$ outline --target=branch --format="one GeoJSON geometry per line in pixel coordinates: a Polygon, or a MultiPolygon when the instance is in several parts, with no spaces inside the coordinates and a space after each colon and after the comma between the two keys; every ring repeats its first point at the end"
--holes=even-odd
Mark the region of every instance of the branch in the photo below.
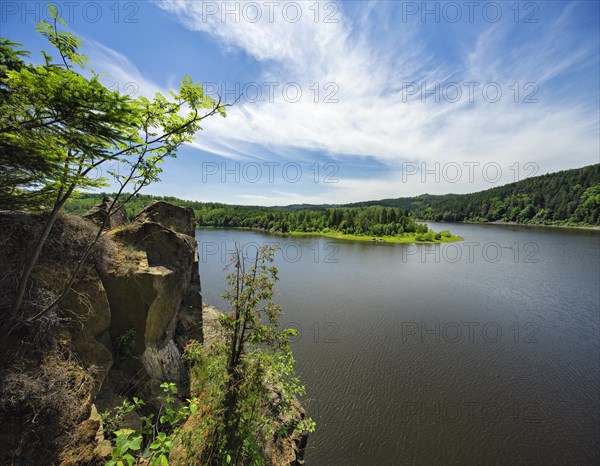
{"type": "MultiPolygon", "coordinates": [[[[112,202],[105,216],[103,221],[98,230],[96,235],[92,241],[87,247],[83,255],[79,261],[67,284],[60,295],[48,306],[33,316],[26,320],[27,323],[31,323],[52,309],[64,299],[71,289],[77,277],[93,248],[103,234],[103,232],[108,220],[116,211],[112,212],[115,205],[122,193],[125,187],[133,177],[133,175],[142,161],[146,151],[139,156],[135,166],[133,166],[127,179],[122,185],[112,202]]],[[[144,181],[140,185],[129,198],[141,190],[144,185],[144,181]]]]}
{"type": "MultiPolygon", "coordinates": [[[[259,249],[257,248],[256,258],[255,259],[252,279],[250,291],[246,299],[246,303],[251,300],[255,291],[256,283],[255,285],[257,271],[258,267],[259,253],[259,249]]],[[[248,320],[245,317],[240,340],[239,347],[237,353],[236,360],[239,360],[243,351],[244,345],[245,333],[247,329],[247,324],[248,320]]]]}
{"type": "Polygon", "coordinates": [[[54,17],[54,24],[53,26],[57,43],[57,47],[58,49],[64,64],[65,64],[66,69],[70,70],[70,68],[66,60],[66,58],[60,46],[57,25],[57,19],[58,18],[54,17]]]}
{"type": "Polygon", "coordinates": [[[218,112],[219,108],[232,106],[234,104],[225,104],[221,105],[219,100],[216,105],[211,111],[198,118],[198,110],[194,109],[194,117],[184,124],[165,133],[155,139],[134,145],[101,159],[97,162],[91,165],[83,174],[86,175],[93,168],[95,168],[107,160],[112,160],[121,155],[144,146],[154,144],[186,128],[192,124],[204,120],[204,119],[214,115],[218,112]]]}

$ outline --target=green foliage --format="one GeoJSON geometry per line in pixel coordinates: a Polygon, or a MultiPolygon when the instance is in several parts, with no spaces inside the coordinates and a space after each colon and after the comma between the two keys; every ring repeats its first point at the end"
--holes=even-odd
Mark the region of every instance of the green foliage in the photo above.
{"type": "MultiPolygon", "coordinates": [[[[168,98],[158,92],[152,100],[142,96],[135,99],[104,87],[93,69],[87,66],[87,58],[78,52],[83,41],[64,29],[65,21],[58,17],[58,10],[52,4],[49,9],[53,21],[49,23],[44,20],[37,24],[37,30],[59,53],[62,63],[54,63],[52,57],[43,51],[44,65],[25,64],[21,59],[26,52],[16,49],[19,45],[4,39],[0,40],[0,92],[0,209],[51,210],[50,214],[19,278],[15,297],[9,318],[16,318],[22,304],[25,290],[35,263],[60,211],[71,196],[79,190],[107,186],[107,174],[120,188],[115,200],[129,187],[135,193],[152,182],[157,181],[161,172],[160,165],[166,157],[175,157],[179,145],[192,141],[203,119],[218,114],[225,117],[225,107],[204,93],[202,86],[185,75],[177,92],[171,91],[168,98]],[[103,175],[101,168],[110,165],[103,175]],[[81,72],[75,71],[75,67],[82,68],[81,72]]],[[[98,238],[99,234],[79,262],[66,288],[51,305],[28,319],[36,319],[53,307],[65,296],[98,238]]],[[[113,202],[106,216],[113,214],[113,202]]]]}
{"type": "Polygon", "coordinates": [[[109,161],[113,167],[105,172],[121,184],[129,184],[134,190],[157,180],[161,170],[159,165],[165,157],[173,157],[181,144],[192,140],[203,119],[214,114],[225,116],[225,108],[203,92],[202,86],[194,83],[189,76],[184,77],[177,92],[172,91],[168,98],[159,93],[151,100],[142,96],[134,99],[107,88],[100,83],[98,74],[87,66],[87,57],[78,52],[83,41],[70,32],[61,30],[64,20],[58,18],[56,9],[51,6],[52,22],[41,21],[36,28],[59,53],[62,63],[54,64],[50,55],[43,51],[45,65],[25,64],[21,59],[27,52],[17,49],[18,45],[4,38],[0,39],[0,88],[5,92],[0,104],[0,161],[3,171],[2,205],[11,207],[44,208],[53,203],[61,190],[90,189],[106,185],[106,179],[97,168],[109,161]],[[73,70],[74,66],[82,68],[86,75],[73,70]]]}
{"type": "Polygon", "coordinates": [[[140,450],[142,441],[142,436],[139,434],[132,431],[127,431],[119,430],[114,432],[115,440],[115,446],[111,454],[111,459],[106,464],[106,466],[126,466],[124,465],[132,466],[135,464],[136,460],[132,453],[140,450]]]}
{"type": "Polygon", "coordinates": [[[186,448],[186,463],[211,465],[238,464],[261,465],[266,463],[265,452],[266,442],[276,435],[284,439],[294,428],[309,432],[315,429],[312,419],[298,420],[293,404],[295,397],[304,394],[305,390],[294,373],[294,361],[289,340],[297,333],[291,329],[279,329],[278,322],[282,308],[272,302],[278,270],[271,266],[275,249],[264,247],[253,258],[243,257],[238,247],[230,265],[234,269],[228,276],[228,289],[224,296],[230,302],[231,310],[221,318],[225,341],[217,343],[209,354],[197,343],[192,343],[186,348],[183,359],[189,367],[193,391],[198,394],[198,403],[201,407],[193,418],[193,428],[181,433],[181,442],[186,448]],[[281,419],[292,419],[286,423],[281,419]]]}
{"type": "Polygon", "coordinates": [[[600,163],[577,169],[567,170],[530,178],[476,193],[461,195],[452,194],[444,195],[426,195],[410,198],[389,199],[355,204],[355,206],[364,206],[377,205],[409,209],[417,219],[453,222],[467,221],[471,222],[508,221],[526,224],[547,224],[596,225],[600,224],[600,202],[596,196],[600,187],[600,163]]]}
{"type": "Polygon", "coordinates": [[[22,58],[29,56],[29,53],[19,48],[21,44],[13,42],[0,36],[0,95],[5,95],[8,91],[2,83],[2,79],[6,78],[7,71],[12,70],[20,70],[25,64],[22,58]]]}
{"type": "Polygon", "coordinates": [[[159,420],[160,424],[166,425],[172,427],[176,426],[186,419],[197,410],[198,407],[194,400],[187,399],[187,404],[177,408],[176,404],[177,400],[176,396],[178,392],[177,386],[171,382],[165,382],[160,385],[164,393],[163,397],[164,403],[159,420]]]}
{"type": "Polygon", "coordinates": [[[138,457],[148,459],[152,465],[160,466],[168,465],[170,453],[182,423],[198,410],[198,405],[196,399],[189,399],[184,403],[180,403],[177,397],[178,390],[175,384],[171,382],[164,382],[160,386],[163,390],[163,394],[160,398],[159,421],[153,423],[154,413],[144,415],[145,402],[135,397],[132,398],[133,404],[125,399],[122,404],[111,411],[102,414],[105,431],[114,433],[113,449],[111,459],[106,466],[128,465],[132,466],[137,459],[133,456],[134,452],[138,457]],[[140,431],[118,430],[119,425],[125,416],[135,410],[143,422],[143,426],[140,431]]]}
{"type": "Polygon", "coordinates": [[[108,432],[112,432],[117,430],[119,425],[125,416],[133,411],[138,407],[143,406],[143,401],[139,400],[139,399],[135,397],[133,398],[134,404],[124,399],[120,406],[118,406],[111,411],[106,411],[101,414],[104,428],[108,432]]]}
{"type": "Polygon", "coordinates": [[[417,224],[407,211],[397,208],[375,207],[362,207],[358,208],[338,207],[303,210],[295,210],[238,206],[230,206],[206,203],[198,212],[198,226],[257,228],[273,232],[337,232],[347,234],[378,236],[395,236],[405,233],[424,232],[428,230],[426,226],[417,224]]]}
{"type": "Polygon", "coordinates": [[[136,330],[133,328],[129,328],[121,335],[116,338],[114,344],[115,351],[118,358],[122,358],[124,357],[131,356],[135,347],[136,343],[136,330]]]}
{"type": "MultiPolygon", "coordinates": [[[[128,216],[132,218],[147,205],[156,200],[161,200],[185,207],[189,207],[194,210],[198,227],[241,228],[254,228],[276,233],[299,232],[320,232],[324,233],[337,232],[347,234],[378,236],[394,236],[406,233],[427,232],[427,226],[416,223],[414,219],[404,208],[366,207],[353,208],[343,207],[300,209],[291,209],[229,205],[218,203],[206,203],[183,200],[171,197],[136,195],[129,202],[128,216]]],[[[83,214],[101,200],[103,194],[83,194],[77,199],[73,199],[66,207],[67,211],[74,214],[83,214]]]]}
{"type": "Polygon", "coordinates": [[[600,184],[587,188],[580,198],[579,204],[574,214],[576,221],[578,221],[590,224],[600,224],[600,184]]]}
{"type": "MultiPolygon", "coordinates": [[[[59,52],[64,63],[68,67],[68,62],[78,65],[83,68],[88,61],[87,56],[78,53],[78,49],[82,46],[82,40],[69,32],[59,31],[57,26],[59,23],[66,26],[66,22],[58,16],[58,11],[55,5],[51,4],[47,7],[54,24],[50,24],[44,20],[36,24],[36,31],[46,38],[59,52]]],[[[47,62],[50,63],[50,57],[43,52],[47,62]]]]}
{"type": "Polygon", "coordinates": [[[229,288],[223,296],[231,305],[232,311],[221,318],[221,323],[230,341],[230,358],[229,365],[230,373],[234,372],[244,353],[245,348],[249,343],[254,349],[261,345],[266,345],[288,351],[289,337],[286,332],[279,331],[277,327],[278,319],[281,314],[281,307],[272,301],[275,283],[278,279],[277,274],[277,268],[271,265],[276,248],[264,247],[257,249],[256,257],[252,259],[244,258],[238,246],[233,256],[231,265],[236,270],[226,276],[229,288]]]}
{"type": "Polygon", "coordinates": [[[152,466],[164,466],[168,465],[169,454],[172,448],[173,444],[173,439],[163,432],[160,432],[154,441],[150,444],[149,448],[153,453],[152,461],[151,462],[152,466]]]}
{"type": "MultiPolygon", "coordinates": [[[[424,195],[416,197],[372,201],[337,207],[313,206],[309,209],[292,207],[278,208],[243,206],[187,201],[171,197],[137,195],[132,198],[128,212],[130,218],[154,200],[160,200],[191,208],[195,211],[198,227],[239,228],[257,228],[274,232],[288,231],[329,233],[336,232],[377,236],[382,235],[401,235],[405,233],[425,233],[425,227],[414,222],[416,218],[425,220],[455,222],[462,221],[481,222],[501,220],[535,224],[577,224],[600,225],[600,164],[587,167],[540,176],[473,194],[461,195],[424,195]]],[[[82,214],[99,202],[105,194],[84,194],[67,204],[66,211],[76,214],[82,214]]],[[[449,238],[451,233],[447,232],[441,238],[449,238]]]]}

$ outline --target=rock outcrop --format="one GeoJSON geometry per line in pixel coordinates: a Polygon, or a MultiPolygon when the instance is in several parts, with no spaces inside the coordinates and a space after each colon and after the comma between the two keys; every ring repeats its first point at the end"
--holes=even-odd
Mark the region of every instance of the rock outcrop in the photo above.
{"type": "MultiPolygon", "coordinates": [[[[265,450],[265,456],[268,464],[273,465],[300,466],[304,464],[304,456],[308,438],[308,433],[300,431],[294,427],[298,421],[305,419],[306,415],[304,410],[296,398],[292,404],[292,413],[285,416],[279,415],[275,422],[282,426],[289,426],[285,435],[276,433],[267,444],[265,450]]],[[[273,390],[273,406],[277,405],[280,394],[273,390]]]]}
{"type": "MultiPolygon", "coordinates": [[[[110,208],[114,201],[113,198],[106,196],[100,204],[96,205],[83,215],[83,218],[90,220],[99,226],[103,224],[110,208]]],[[[127,222],[127,216],[125,207],[117,201],[114,206],[108,219],[105,224],[105,229],[110,230],[123,225],[127,222]]]]}
{"type": "MultiPolygon", "coordinates": [[[[122,402],[121,390],[145,397],[144,390],[165,380],[180,381],[185,372],[180,360],[181,350],[189,338],[186,329],[201,331],[201,305],[197,245],[194,234],[193,210],[158,203],[148,207],[130,224],[126,224],[127,214],[122,206],[106,222],[106,233],[97,244],[70,291],[57,308],[47,313],[32,326],[23,326],[11,335],[0,353],[0,386],[0,416],[7,420],[0,427],[0,464],[100,464],[111,448],[102,435],[102,422],[95,403],[105,411],[122,402]],[[135,342],[127,351],[123,351],[123,332],[134,328],[135,342]]],[[[60,216],[53,228],[33,272],[23,307],[24,316],[36,314],[64,290],[78,261],[104,221],[112,199],[106,197],[102,203],[89,211],[84,217],[60,216]]],[[[15,274],[26,258],[22,251],[31,250],[41,231],[46,217],[21,213],[0,212],[0,226],[3,232],[0,243],[0,314],[8,312],[15,274]]]]}
{"type": "Polygon", "coordinates": [[[161,201],[157,201],[147,207],[137,215],[134,221],[139,223],[150,222],[158,223],[167,228],[176,232],[184,234],[188,236],[195,237],[195,217],[193,209],[181,207],[161,201]]]}
{"type": "MultiPolygon", "coordinates": [[[[191,338],[203,342],[208,352],[223,336],[217,309],[202,304],[194,214],[192,210],[157,201],[145,209],[128,225],[126,209],[118,204],[116,213],[107,219],[104,234],[66,297],[33,325],[23,326],[10,336],[0,354],[0,418],[0,446],[0,463],[24,465],[63,464],[103,464],[112,447],[103,434],[102,419],[98,412],[114,408],[133,395],[146,399],[165,380],[176,382],[184,390],[187,374],[181,359],[182,350],[191,338]]],[[[23,317],[35,315],[64,290],[77,263],[105,220],[112,199],[107,197],[83,217],[61,216],[54,226],[34,270],[23,308],[23,317]]],[[[0,228],[6,233],[0,236],[0,314],[8,309],[10,294],[15,287],[14,272],[22,267],[23,252],[31,249],[44,224],[44,216],[0,212],[0,228]]],[[[307,435],[293,428],[305,414],[297,402],[292,413],[275,421],[281,426],[290,426],[286,435],[273,438],[268,444],[266,453],[269,464],[301,465],[307,435]]],[[[141,418],[136,415],[124,420],[120,427],[141,428],[141,418]]],[[[179,445],[179,455],[174,451],[173,464],[186,457],[184,445],[179,445]]],[[[199,412],[188,420],[183,429],[192,429],[199,412]]],[[[273,404],[277,404],[277,390],[273,388],[273,404]]]]}
{"type": "MultiPolygon", "coordinates": [[[[46,312],[32,324],[17,326],[10,332],[4,333],[0,353],[0,424],[0,463],[17,465],[76,464],[93,464],[101,456],[95,452],[101,421],[89,416],[94,410],[93,402],[114,362],[108,332],[111,315],[107,295],[100,277],[112,255],[111,243],[102,238],[97,244],[71,290],[57,307],[46,312]]],[[[50,233],[34,268],[21,310],[23,318],[37,314],[55,299],[65,288],[81,255],[97,234],[98,226],[79,217],[59,216],[50,233]]],[[[14,292],[18,272],[40,236],[46,217],[18,212],[0,212],[0,288],[0,316],[4,317],[14,292]]]]}
{"type": "MultiPolygon", "coordinates": [[[[157,223],[175,232],[183,234],[195,239],[195,219],[193,209],[180,207],[161,201],[157,201],[146,208],[136,216],[134,222],[140,223],[149,222],[157,223]]],[[[192,266],[192,273],[188,290],[182,302],[181,310],[184,315],[184,320],[191,318],[195,320],[197,325],[194,328],[187,326],[185,330],[191,338],[202,341],[201,323],[202,317],[202,308],[201,285],[199,271],[199,259],[197,249],[197,244],[194,242],[195,251],[194,262],[192,266]]]]}
{"type": "Polygon", "coordinates": [[[179,361],[181,348],[176,343],[175,333],[181,312],[193,314],[194,310],[186,309],[197,305],[196,314],[202,313],[200,305],[197,244],[194,235],[194,210],[181,208],[158,201],[145,209],[130,224],[112,233],[112,238],[121,248],[119,259],[103,278],[112,314],[110,330],[113,343],[132,328],[135,333],[135,342],[130,349],[130,356],[124,365],[124,370],[135,373],[142,371],[153,381],[173,380],[180,381],[184,374],[183,367],[179,361]]]}
{"type": "MultiPolygon", "coordinates": [[[[105,379],[113,365],[113,356],[110,336],[108,332],[111,319],[111,313],[106,292],[98,273],[92,265],[88,264],[84,268],[79,279],[60,305],[70,318],[71,347],[86,367],[94,366],[94,385],[90,396],[95,397],[99,391],[105,379]]],[[[42,265],[35,270],[34,278],[40,285],[49,289],[64,289],[71,275],[67,270],[50,268],[46,265],[42,265]]]]}

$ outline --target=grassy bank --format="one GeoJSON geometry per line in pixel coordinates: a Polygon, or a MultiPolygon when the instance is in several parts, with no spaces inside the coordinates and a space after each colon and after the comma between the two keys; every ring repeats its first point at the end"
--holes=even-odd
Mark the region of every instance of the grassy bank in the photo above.
{"type": "Polygon", "coordinates": [[[301,237],[312,236],[325,237],[343,240],[368,242],[377,243],[385,242],[386,243],[407,244],[420,243],[426,244],[445,243],[463,241],[463,238],[455,235],[442,236],[438,239],[435,238],[431,239],[419,239],[427,235],[411,233],[406,233],[400,236],[386,236],[376,237],[369,235],[363,235],[347,234],[333,231],[335,232],[291,232],[290,235],[301,237]]]}
{"type": "Polygon", "coordinates": [[[253,231],[257,231],[275,236],[312,237],[324,237],[342,240],[367,242],[374,243],[416,244],[426,244],[447,243],[463,241],[462,237],[454,235],[448,232],[441,232],[438,239],[434,232],[422,233],[407,233],[397,236],[377,236],[367,235],[345,234],[337,231],[321,232],[292,232],[284,233],[257,228],[239,227],[224,228],[218,227],[200,226],[199,229],[223,229],[253,231]]]}

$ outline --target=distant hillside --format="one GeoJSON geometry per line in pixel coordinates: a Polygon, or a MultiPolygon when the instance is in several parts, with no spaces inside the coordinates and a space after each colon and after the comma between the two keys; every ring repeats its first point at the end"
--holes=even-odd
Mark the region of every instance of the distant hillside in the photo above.
{"type": "MultiPolygon", "coordinates": [[[[423,195],[411,197],[370,201],[340,205],[313,205],[305,204],[271,207],[227,205],[222,203],[187,201],[172,197],[137,195],[127,204],[128,215],[132,217],[145,206],[158,199],[194,209],[199,226],[234,226],[247,225],[249,219],[268,216],[277,223],[280,217],[285,216],[281,211],[314,212],[334,208],[359,208],[379,206],[399,209],[414,218],[437,221],[456,222],[466,221],[475,222],[509,221],[526,224],[567,225],[600,225],[600,164],[538,176],[471,194],[423,195]]],[[[67,211],[76,214],[82,214],[97,203],[105,194],[85,194],[67,204],[67,211]]]]}
{"type": "Polygon", "coordinates": [[[541,224],[581,224],[598,225],[600,221],[600,164],[562,171],[530,178],[509,184],[470,194],[425,195],[409,198],[388,199],[351,204],[348,206],[365,206],[376,205],[409,209],[418,219],[454,222],[466,221],[487,222],[502,220],[520,223],[541,224]]]}

